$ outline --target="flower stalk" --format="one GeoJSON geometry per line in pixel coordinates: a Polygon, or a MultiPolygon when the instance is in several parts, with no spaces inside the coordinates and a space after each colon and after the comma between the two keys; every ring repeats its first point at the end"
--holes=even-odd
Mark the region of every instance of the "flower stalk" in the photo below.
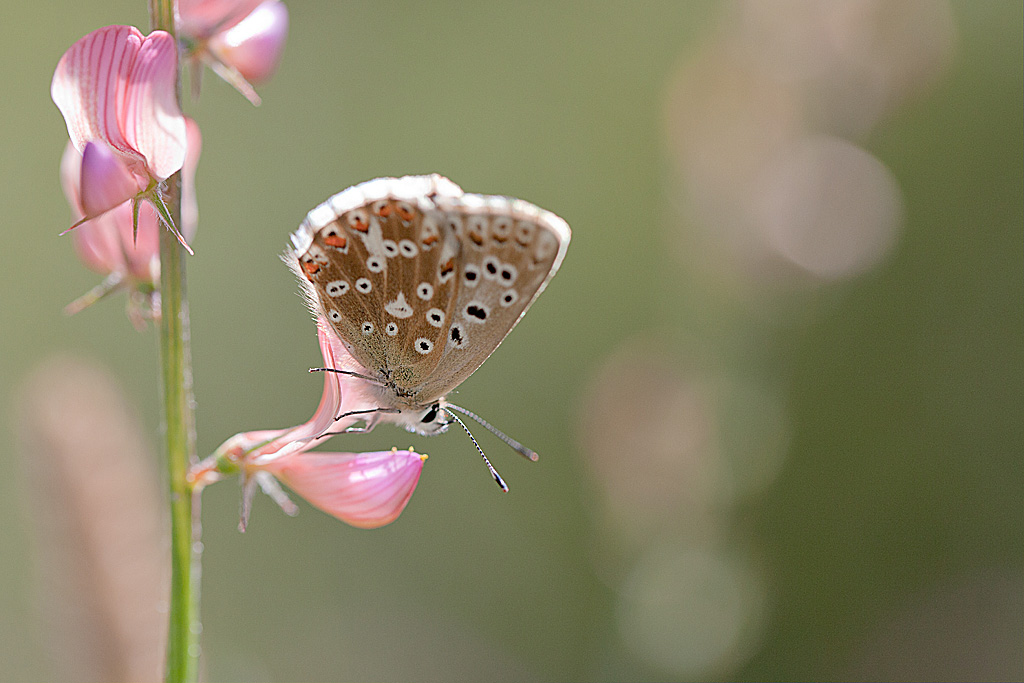
{"type": "MultiPolygon", "coordinates": [[[[159,326],[162,393],[164,406],[165,448],[169,478],[171,517],[171,558],[172,568],[165,682],[183,683],[196,681],[198,673],[200,622],[199,618],[200,542],[200,516],[199,497],[193,495],[187,480],[188,469],[196,461],[189,315],[186,284],[185,247],[170,230],[159,230],[161,312],[159,326]]],[[[181,225],[182,207],[181,174],[178,170],[166,180],[164,200],[173,225],[181,225]]],[[[150,0],[151,28],[175,34],[173,0],[150,0]]],[[[180,70],[175,89],[180,101],[180,70]]]]}

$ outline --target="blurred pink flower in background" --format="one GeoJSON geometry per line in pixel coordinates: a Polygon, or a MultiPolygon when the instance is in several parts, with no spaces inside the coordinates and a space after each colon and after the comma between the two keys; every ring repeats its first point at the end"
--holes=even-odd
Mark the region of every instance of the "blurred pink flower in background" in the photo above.
{"type": "Polygon", "coordinates": [[[896,246],[903,223],[902,192],[892,172],[860,143],[881,121],[932,86],[949,67],[957,39],[950,3],[921,0],[893,3],[876,0],[828,3],[798,0],[767,4],[742,0],[727,4],[717,32],[681,66],[669,87],[666,114],[668,141],[680,182],[677,195],[682,226],[674,236],[681,259],[701,253],[695,272],[713,263],[708,280],[718,282],[730,277],[737,292],[748,302],[764,302],[766,295],[800,291],[819,283],[849,280],[881,264],[896,246]]]}
{"type": "Polygon", "coordinates": [[[175,86],[177,74],[177,51],[174,39],[166,32],[156,31],[145,37],[136,27],[115,25],[92,32],[72,45],[57,64],[51,84],[51,96],[65,118],[72,146],[82,154],[78,206],[84,222],[128,201],[148,200],[187,249],[187,243],[174,225],[159,193],[161,183],[184,166],[187,147],[187,123],[178,105],[175,86]]]}
{"type": "Polygon", "coordinates": [[[288,32],[288,14],[286,6],[278,0],[181,0],[178,4],[178,32],[193,66],[192,77],[194,91],[198,92],[201,72],[199,66],[205,63],[220,77],[229,83],[254,104],[261,102],[251,85],[266,82],[276,70],[288,32]]]}
{"type": "MultiPolygon", "coordinates": [[[[364,528],[376,528],[394,521],[405,507],[417,485],[426,456],[407,449],[364,453],[308,453],[322,437],[338,433],[359,420],[354,417],[337,418],[345,413],[375,407],[361,388],[366,381],[332,372],[325,372],[323,395],[315,413],[306,423],[293,428],[244,432],[231,437],[210,456],[193,468],[189,476],[195,488],[201,487],[240,471],[244,481],[240,529],[244,530],[247,524],[253,495],[257,484],[290,515],[297,510],[277,484],[275,477],[319,509],[353,526],[364,528]]],[[[318,334],[325,367],[367,372],[354,361],[330,326],[322,318],[318,323],[318,334]]]]}

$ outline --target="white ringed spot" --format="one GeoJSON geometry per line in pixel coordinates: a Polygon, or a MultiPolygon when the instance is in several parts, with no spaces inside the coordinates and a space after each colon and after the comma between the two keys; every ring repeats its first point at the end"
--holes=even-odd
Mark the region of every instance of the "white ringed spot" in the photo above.
{"type": "Polygon", "coordinates": [[[345,218],[349,226],[356,231],[364,233],[368,231],[369,225],[369,216],[365,209],[360,208],[349,212],[345,218]]]}
{"type": "Polygon", "coordinates": [[[363,335],[368,336],[372,334],[374,330],[374,326],[372,322],[368,321],[364,321],[361,326],[361,330],[363,335]]]}
{"type": "Polygon", "coordinates": [[[482,302],[478,300],[473,300],[466,305],[462,312],[464,318],[474,323],[482,324],[486,321],[490,311],[488,307],[482,302]]]}
{"type": "Polygon", "coordinates": [[[480,278],[480,268],[474,264],[466,264],[463,269],[463,279],[466,286],[471,288],[476,286],[479,282],[480,278]]]}
{"type": "Polygon", "coordinates": [[[524,221],[521,221],[517,223],[515,230],[515,239],[518,244],[524,247],[528,246],[533,240],[536,230],[536,225],[532,223],[524,221]]]}
{"type": "Polygon", "coordinates": [[[345,294],[349,291],[350,287],[349,283],[344,280],[336,280],[328,283],[324,288],[329,297],[339,297],[345,294]]]}
{"type": "Polygon", "coordinates": [[[439,328],[444,324],[445,316],[444,311],[438,308],[431,308],[426,313],[426,320],[431,326],[439,328]]]}
{"type": "Polygon", "coordinates": [[[366,265],[368,270],[372,273],[381,273],[385,268],[385,260],[378,256],[371,256],[367,258],[366,265]]]}
{"type": "Polygon", "coordinates": [[[407,258],[411,258],[417,255],[418,249],[416,245],[412,240],[406,239],[399,240],[398,246],[400,253],[407,258]]]}
{"type": "Polygon", "coordinates": [[[504,307],[508,307],[516,303],[519,297],[518,293],[513,289],[508,289],[500,298],[500,305],[504,307]]]}
{"type": "Polygon", "coordinates": [[[461,237],[463,233],[463,222],[461,216],[455,214],[451,214],[446,217],[446,225],[450,231],[457,236],[461,237]]]}
{"type": "Polygon", "coordinates": [[[424,337],[420,337],[415,340],[414,347],[419,354],[426,355],[433,351],[434,345],[432,341],[424,337]]]}
{"type": "Polygon", "coordinates": [[[434,296],[434,288],[429,282],[421,282],[417,287],[416,291],[417,295],[421,300],[428,301],[434,296]]]}
{"type": "Polygon", "coordinates": [[[342,316],[337,310],[331,309],[328,314],[328,317],[334,322],[339,322],[342,320],[342,316]]]}
{"type": "Polygon", "coordinates": [[[362,277],[356,280],[355,287],[360,293],[366,294],[372,291],[372,283],[368,278],[362,277]]]}
{"type": "Polygon", "coordinates": [[[387,258],[394,258],[399,252],[398,246],[394,240],[388,239],[384,239],[382,242],[382,246],[384,253],[387,258]]]}
{"type": "Polygon", "coordinates": [[[515,266],[510,264],[502,264],[500,271],[500,281],[506,286],[511,286],[515,281],[518,275],[518,272],[515,266]]]}
{"type": "Polygon", "coordinates": [[[500,261],[495,256],[488,256],[483,261],[483,277],[488,280],[494,280],[498,275],[501,265],[500,261]]]}
{"type": "Polygon", "coordinates": [[[511,236],[513,229],[513,223],[512,218],[501,216],[494,219],[491,225],[491,235],[497,242],[505,242],[511,236]]]}
{"type": "Polygon", "coordinates": [[[399,329],[397,323],[393,322],[388,322],[385,328],[386,334],[390,336],[396,336],[399,329]]]}

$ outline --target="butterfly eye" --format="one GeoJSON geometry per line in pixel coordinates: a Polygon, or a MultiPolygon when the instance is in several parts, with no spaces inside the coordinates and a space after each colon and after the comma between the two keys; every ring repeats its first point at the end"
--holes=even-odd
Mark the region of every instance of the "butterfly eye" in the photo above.
{"type": "Polygon", "coordinates": [[[423,416],[421,419],[421,423],[427,424],[433,422],[436,418],[438,414],[439,410],[439,405],[434,403],[423,416]]]}

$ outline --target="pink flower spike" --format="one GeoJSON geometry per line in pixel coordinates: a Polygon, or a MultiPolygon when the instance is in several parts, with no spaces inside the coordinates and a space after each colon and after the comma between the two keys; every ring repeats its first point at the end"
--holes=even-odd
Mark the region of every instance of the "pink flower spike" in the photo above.
{"type": "Polygon", "coordinates": [[[134,197],[146,187],[139,187],[136,177],[129,172],[119,156],[106,144],[90,141],[85,144],[81,158],[80,191],[80,208],[84,216],[88,218],[95,217],[134,197]]]}
{"type": "Polygon", "coordinates": [[[418,482],[426,456],[409,450],[403,451],[393,450],[358,454],[346,453],[305,453],[272,460],[263,468],[317,508],[353,526],[367,529],[380,527],[394,521],[406,506],[418,482]]]}
{"type": "Polygon", "coordinates": [[[286,6],[277,0],[270,0],[262,4],[240,22],[226,31],[215,34],[208,43],[209,52],[219,61],[237,70],[241,76],[250,83],[257,84],[267,81],[276,70],[288,33],[289,20],[286,6]]]}
{"type": "Polygon", "coordinates": [[[164,180],[183,166],[186,147],[185,120],[177,103],[175,88],[177,72],[177,49],[174,39],[166,32],[156,31],[145,37],[132,26],[109,26],[90,33],[78,41],[63,55],[56,68],[51,85],[51,96],[65,118],[70,138],[80,152],[89,141],[104,142],[121,156],[128,170],[138,178],[138,184],[143,187],[164,180]]]}

